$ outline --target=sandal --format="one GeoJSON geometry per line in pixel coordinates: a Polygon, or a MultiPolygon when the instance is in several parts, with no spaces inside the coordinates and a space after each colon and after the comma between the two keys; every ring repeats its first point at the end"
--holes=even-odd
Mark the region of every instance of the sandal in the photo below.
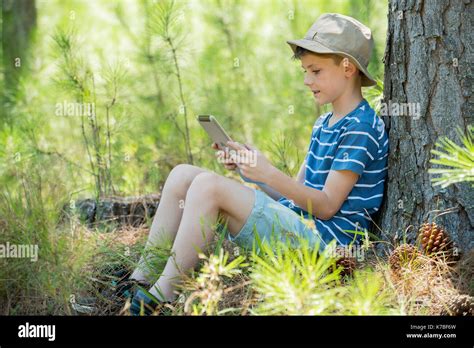
{"type": "MultiPolygon", "coordinates": [[[[156,297],[147,291],[143,291],[142,289],[138,289],[132,299],[131,305],[129,309],[132,316],[138,316],[143,315],[147,316],[151,315],[156,312],[157,308],[162,307],[167,304],[172,304],[176,302],[176,300],[160,300],[156,297]]],[[[165,315],[166,311],[160,313],[165,315]]]]}
{"type": "Polygon", "coordinates": [[[151,285],[147,282],[126,277],[118,280],[112,281],[109,288],[103,291],[102,294],[104,297],[112,299],[123,299],[123,300],[131,298],[134,292],[140,287],[148,289],[151,285]]]}
{"type": "Polygon", "coordinates": [[[130,308],[130,314],[133,316],[141,316],[139,315],[149,316],[154,313],[157,308],[160,304],[167,303],[171,303],[167,301],[160,301],[154,296],[149,293],[146,293],[140,289],[138,289],[133,297],[130,308]]]}
{"type": "Polygon", "coordinates": [[[117,283],[115,290],[115,296],[126,299],[131,298],[135,291],[139,290],[139,286],[140,287],[148,289],[152,286],[148,282],[134,279],[128,279],[117,283]]]}

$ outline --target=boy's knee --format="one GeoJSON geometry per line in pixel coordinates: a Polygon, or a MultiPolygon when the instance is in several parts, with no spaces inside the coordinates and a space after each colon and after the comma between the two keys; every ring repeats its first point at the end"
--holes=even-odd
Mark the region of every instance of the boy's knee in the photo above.
{"type": "Polygon", "coordinates": [[[193,190],[194,191],[198,191],[203,197],[201,198],[207,200],[218,196],[220,192],[220,184],[222,177],[216,173],[208,172],[204,172],[197,175],[192,182],[190,188],[189,186],[189,191],[193,190]]]}
{"type": "Polygon", "coordinates": [[[178,164],[173,168],[169,174],[169,177],[182,177],[186,175],[191,172],[194,168],[198,168],[194,166],[187,164],[178,164]]]}
{"type": "Polygon", "coordinates": [[[172,169],[167,179],[167,184],[174,189],[178,190],[180,194],[185,194],[195,177],[205,170],[199,167],[187,164],[179,164],[172,169]]]}

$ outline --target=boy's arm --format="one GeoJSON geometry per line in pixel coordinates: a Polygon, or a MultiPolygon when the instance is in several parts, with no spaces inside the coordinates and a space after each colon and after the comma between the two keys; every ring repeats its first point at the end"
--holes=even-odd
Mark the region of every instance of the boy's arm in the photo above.
{"type": "Polygon", "coordinates": [[[305,159],[302,164],[297,175],[296,180],[301,183],[304,183],[305,176],[306,164],[306,159],[305,159]]]}
{"type": "MultiPolygon", "coordinates": [[[[275,200],[278,200],[283,197],[279,192],[273,189],[269,186],[264,184],[258,184],[260,188],[272,198],[275,200]]],[[[302,164],[296,177],[296,181],[302,183],[304,183],[305,172],[306,164],[306,160],[304,160],[302,164]]]]}
{"type": "Polygon", "coordinates": [[[262,183],[263,184],[257,184],[265,193],[273,199],[277,201],[284,196],[281,195],[281,194],[267,185],[262,183]]]}
{"type": "MultiPolygon", "coordinates": [[[[353,170],[349,170],[342,168],[330,171],[326,180],[325,185],[322,191],[306,186],[301,182],[304,178],[303,174],[306,168],[304,161],[296,179],[290,177],[285,174],[272,165],[262,154],[255,149],[249,146],[245,147],[237,143],[228,141],[228,145],[235,150],[242,151],[246,151],[251,150],[256,151],[259,165],[252,166],[242,162],[239,168],[240,175],[249,179],[254,178],[253,182],[260,184],[263,183],[260,187],[268,186],[272,189],[271,194],[277,193],[290,200],[296,205],[320,219],[326,220],[332,218],[338,211],[350,193],[363,171],[363,164],[353,170]]],[[[347,161],[343,161],[342,165],[347,165],[347,161]]]]}
{"type": "Polygon", "coordinates": [[[293,200],[295,204],[319,218],[324,220],[332,218],[339,210],[364,171],[377,156],[380,145],[376,139],[380,137],[370,124],[362,123],[355,123],[346,127],[346,131],[341,136],[342,139],[336,152],[322,191],[306,186],[298,182],[287,176],[274,167],[269,170],[269,176],[265,180],[267,184],[289,199],[293,200]],[[346,150],[351,147],[350,151],[346,150]]]}
{"type": "Polygon", "coordinates": [[[272,187],[304,210],[309,212],[314,216],[323,220],[331,219],[337,213],[356,183],[359,178],[358,174],[349,170],[331,170],[328,175],[326,182],[322,191],[306,186],[281,172],[275,167],[266,180],[266,184],[272,187]]]}

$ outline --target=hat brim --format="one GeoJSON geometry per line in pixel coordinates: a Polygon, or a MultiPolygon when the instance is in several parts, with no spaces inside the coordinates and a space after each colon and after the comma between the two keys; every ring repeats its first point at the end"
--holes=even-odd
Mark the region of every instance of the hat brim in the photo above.
{"type": "Polygon", "coordinates": [[[357,59],[351,55],[344,52],[333,50],[316,41],[304,39],[298,40],[288,40],[287,42],[295,54],[296,48],[300,47],[315,53],[322,54],[335,54],[344,56],[351,59],[352,61],[358,68],[363,74],[361,81],[361,86],[365,86],[365,87],[378,85],[376,81],[371,75],[368,71],[367,68],[363,67],[357,59]]]}

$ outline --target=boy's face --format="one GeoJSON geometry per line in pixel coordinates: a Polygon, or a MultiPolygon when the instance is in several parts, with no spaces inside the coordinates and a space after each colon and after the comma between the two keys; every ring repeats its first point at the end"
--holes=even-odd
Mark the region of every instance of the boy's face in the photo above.
{"type": "Polygon", "coordinates": [[[320,105],[331,103],[339,97],[345,90],[348,86],[349,80],[346,75],[344,66],[342,60],[338,66],[331,57],[325,57],[309,53],[302,56],[301,59],[302,66],[305,71],[304,84],[311,89],[315,98],[320,105]]]}

